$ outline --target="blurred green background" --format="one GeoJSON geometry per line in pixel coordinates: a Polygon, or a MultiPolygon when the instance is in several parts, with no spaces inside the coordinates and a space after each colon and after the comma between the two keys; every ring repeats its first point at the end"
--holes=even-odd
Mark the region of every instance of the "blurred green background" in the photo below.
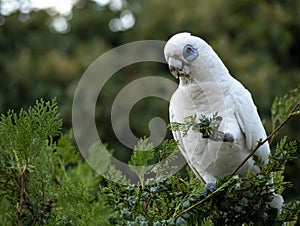
{"type": "MultiPolygon", "coordinates": [[[[174,0],[170,1],[152,0],[99,0],[95,1],[81,0],[58,0],[55,8],[36,8],[34,4],[43,0],[0,0],[0,113],[5,113],[9,108],[19,109],[33,104],[35,99],[57,97],[64,122],[65,131],[71,128],[72,100],[77,83],[88,66],[106,51],[123,44],[134,41],[151,39],[167,41],[174,33],[187,31],[206,40],[217,52],[233,76],[243,83],[251,92],[260,114],[265,123],[267,133],[271,132],[270,110],[274,97],[283,95],[300,84],[300,0],[271,1],[254,1],[248,0],[236,1],[230,0],[226,1],[210,0],[197,1],[193,0],[174,0]],[[69,2],[69,7],[63,7],[62,2],[69,2]]],[[[129,150],[121,144],[115,136],[110,124],[110,110],[115,97],[123,86],[142,76],[155,75],[173,79],[166,65],[155,63],[140,63],[121,70],[110,79],[100,94],[96,112],[100,136],[102,141],[115,150],[116,155],[126,162],[129,150]]],[[[147,98],[137,103],[132,110],[130,117],[130,125],[137,138],[149,134],[148,123],[151,118],[159,116],[168,121],[168,103],[157,98],[147,98]]],[[[285,196],[290,199],[300,197],[300,159],[291,162],[286,170],[287,180],[291,180],[295,186],[287,190],[285,196]]],[[[288,134],[289,138],[300,140],[300,119],[296,118],[289,122],[278,137],[288,134]]],[[[169,132],[165,138],[171,137],[169,132]]]]}

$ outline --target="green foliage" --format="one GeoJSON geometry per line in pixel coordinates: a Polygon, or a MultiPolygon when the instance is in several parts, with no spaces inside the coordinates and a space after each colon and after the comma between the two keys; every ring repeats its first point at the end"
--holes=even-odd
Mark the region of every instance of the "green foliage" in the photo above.
{"type": "Polygon", "coordinates": [[[5,115],[1,115],[0,126],[0,197],[1,201],[0,208],[0,225],[101,225],[106,224],[105,213],[109,213],[109,209],[103,207],[103,203],[97,201],[100,196],[96,189],[97,185],[101,179],[85,163],[81,161],[80,155],[76,152],[72,144],[72,133],[61,135],[62,120],[58,112],[57,103],[55,99],[51,101],[45,101],[41,99],[35,105],[27,110],[22,109],[18,114],[11,110],[5,115]]]}
{"type": "MultiPolygon", "coordinates": [[[[51,199],[48,195],[48,190],[51,189],[51,183],[47,183],[54,179],[53,163],[53,159],[51,154],[55,149],[54,137],[60,134],[62,122],[57,111],[57,104],[55,99],[51,101],[45,102],[42,99],[36,102],[35,106],[27,110],[21,109],[19,115],[12,110],[8,111],[7,115],[1,115],[0,128],[0,161],[1,167],[0,188],[3,199],[8,201],[11,208],[16,209],[11,214],[16,211],[19,219],[29,224],[39,223],[41,219],[46,218],[50,211],[47,207],[51,199]],[[31,198],[31,193],[36,195],[34,199],[31,198]]],[[[9,216],[13,219],[18,218],[9,216]]]]}
{"type": "Polygon", "coordinates": [[[143,138],[145,139],[140,139],[138,143],[134,148],[133,150],[133,154],[129,162],[131,165],[140,166],[144,166],[148,164],[148,161],[153,159],[154,155],[154,147],[152,143],[149,143],[147,138],[143,138]]]}
{"type": "Polygon", "coordinates": [[[103,192],[109,197],[108,203],[114,205],[115,211],[110,217],[111,224],[126,225],[137,225],[166,224],[174,222],[172,216],[174,209],[179,208],[184,201],[184,197],[189,195],[196,187],[201,188],[202,186],[198,180],[194,178],[192,183],[187,183],[179,177],[175,176],[168,179],[164,179],[158,178],[154,185],[144,187],[131,185],[126,186],[114,184],[114,186],[105,187],[103,192]],[[114,191],[119,191],[116,195],[112,196],[114,191]],[[192,184],[198,185],[193,188],[192,184]]]}
{"type": "Polygon", "coordinates": [[[288,93],[281,97],[275,97],[271,110],[272,116],[272,120],[273,124],[272,125],[274,130],[291,112],[292,110],[294,114],[300,114],[300,85],[299,87],[292,90],[288,93]],[[296,105],[298,102],[296,109],[293,109],[296,105]]]}
{"type": "MultiPolygon", "coordinates": [[[[266,167],[257,175],[249,172],[247,178],[241,178],[236,175],[229,175],[218,182],[216,190],[212,193],[205,197],[203,193],[204,188],[200,181],[195,177],[187,178],[181,178],[178,174],[167,179],[156,177],[154,184],[145,186],[123,185],[108,182],[109,186],[101,189],[108,199],[107,203],[114,206],[115,210],[110,217],[110,223],[114,225],[225,225],[240,225],[244,224],[251,225],[281,225],[285,222],[291,221],[295,221],[296,217],[299,212],[300,202],[286,202],[285,206],[281,215],[277,216],[277,210],[272,208],[269,203],[273,199],[274,195],[270,190],[274,188],[277,194],[281,194],[286,186],[290,186],[290,183],[284,182],[281,174],[284,169],[285,163],[292,158],[297,149],[295,142],[283,138],[279,144],[266,167]],[[273,174],[278,174],[275,178],[274,183],[270,184],[270,180],[273,174]]],[[[147,140],[140,141],[139,156],[145,150],[149,150],[150,145],[145,143],[147,140]]],[[[132,156],[136,164],[147,163],[142,157],[137,160],[135,150],[132,156]]]]}
{"type": "Polygon", "coordinates": [[[139,178],[140,183],[144,186],[144,175],[147,173],[148,169],[147,170],[148,161],[152,160],[154,156],[154,148],[152,143],[149,143],[147,139],[146,138],[144,139],[140,139],[140,140],[136,146],[134,147],[133,154],[129,162],[131,170],[135,172],[139,178]],[[139,166],[137,167],[134,166],[139,166]]]}
{"type": "Polygon", "coordinates": [[[205,115],[201,115],[201,118],[199,118],[199,122],[196,121],[196,115],[192,116],[188,116],[184,118],[184,123],[173,122],[168,125],[168,128],[174,131],[181,131],[183,136],[186,136],[191,127],[194,132],[198,132],[201,133],[203,138],[207,139],[209,138],[213,140],[217,140],[221,135],[225,136],[222,132],[218,131],[218,129],[222,120],[222,116],[218,116],[218,113],[214,113],[212,118],[210,118],[205,115]]]}
{"type": "Polygon", "coordinates": [[[287,142],[287,137],[283,137],[277,144],[275,152],[269,157],[274,160],[269,163],[269,170],[274,172],[275,178],[280,177],[279,181],[283,181],[283,172],[284,172],[287,161],[295,159],[295,156],[294,156],[298,149],[297,147],[297,143],[295,140],[287,142]]]}

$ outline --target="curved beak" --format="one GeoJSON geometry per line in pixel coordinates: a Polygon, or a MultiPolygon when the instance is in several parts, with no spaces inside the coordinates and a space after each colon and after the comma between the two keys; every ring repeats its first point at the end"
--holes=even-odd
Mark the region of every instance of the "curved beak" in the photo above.
{"type": "Polygon", "coordinates": [[[187,68],[186,66],[182,60],[175,58],[169,57],[168,61],[169,69],[173,76],[177,79],[182,76],[187,77],[191,74],[190,73],[188,66],[187,68]]]}
{"type": "Polygon", "coordinates": [[[174,76],[177,80],[180,75],[181,77],[181,74],[179,73],[177,73],[183,69],[183,62],[181,60],[174,58],[170,57],[168,61],[169,69],[173,76],[174,76]]]}

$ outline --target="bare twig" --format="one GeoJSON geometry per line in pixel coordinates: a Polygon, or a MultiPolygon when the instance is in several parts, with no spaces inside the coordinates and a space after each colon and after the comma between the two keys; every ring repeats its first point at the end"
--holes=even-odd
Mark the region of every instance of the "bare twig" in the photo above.
{"type": "Polygon", "coordinates": [[[20,199],[19,204],[17,208],[18,226],[22,226],[23,225],[22,220],[22,215],[24,203],[26,202],[26,198],[25,183],[26,174],[29,163],[30,160],[27,160],[25,165],[23,167],[20,165],[19,164],[18,168],[20,179],[19,188],[20,186],[20,199]]]}
{"type": "Polygon", "coordinates": [[[300,106],[300,101],[298,101],[296,105],[293,107],[291,111],[288,115],[278,127],[272,131],[273,132],[269,135],[263,140],[259,140],[257,145],[244,160],[232,173],[232,175],[236,174],[239,169],[251,158],[260,147],[272,138],[273,138],[273,136],[277,134],[280,129],[287,123],[289,119],[295,115],[299,114],[300,112],[295,110],[300,106]]]}
{"type": "Polygon", "coordinates": [[[22,214],[24,201],[25,197],[24,199],[25,193],[25,172],[21,172],[20,177],[21,175],[21,180],[20,185],[21,183],[20,190],[20,200],[19,205],[17,209],[18,225],[21,226],[22,226],[22,214]]]}

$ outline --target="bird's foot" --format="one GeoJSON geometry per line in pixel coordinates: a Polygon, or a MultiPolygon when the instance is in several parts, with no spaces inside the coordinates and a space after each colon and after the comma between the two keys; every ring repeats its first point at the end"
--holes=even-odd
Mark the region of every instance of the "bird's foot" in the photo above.
{"type": "Polygon", "coordinates": [[[206,183],[205,186],[205,190],[204,188],[203,194],[205,197],[209,194],[213,192],[216,188],[216,183],[206,183]]]}
{"type": "Polygon", "coordinates": [[[215,131],[217,132],[212,133],[209,138],[213,141],[217,141],[230,142],[232,143],[234,140],[234,139],[233,135],[229,133],[224,133],[219,131],[215,131]]]}
{"type": "Polygon", "coordinates": [[[223,138],[223,142],[228,142],[232,143],[234,140],[234,138],[232,134],[230,133],[225,133],[223,138]]]}

